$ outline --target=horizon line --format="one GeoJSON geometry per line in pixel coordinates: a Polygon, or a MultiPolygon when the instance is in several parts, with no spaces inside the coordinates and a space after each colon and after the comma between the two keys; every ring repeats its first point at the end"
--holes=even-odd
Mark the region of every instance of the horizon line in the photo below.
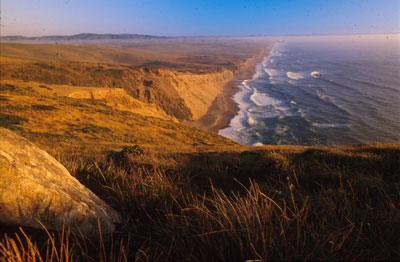
{"type": "Polygon", "coordinates": [[[11,37],[39,38],[50,37],[55,37],[60,36],[58,37],[66,36],[64,37],[70,36],[69,37],[81,35],[123,35],[130,36],[134,35],[141,36],[145,36],[163,38],[202,38],[237,37],[275,37],[298,36],[347,36],[370,35],[381,35],[400,34],[400,31],[396,32],[372,33],[335,33],[331,34],[323,33],[298,34],[260,34],[238,35],[201,35],[195,36],[197,35],[187,36],[173,36],[153,35],[149,34],[127,33],[88,33],[88,32],[72,34],[54,34],[38,36],[13,35],[8,35],[0,36],[0,38],[11,37]]]}

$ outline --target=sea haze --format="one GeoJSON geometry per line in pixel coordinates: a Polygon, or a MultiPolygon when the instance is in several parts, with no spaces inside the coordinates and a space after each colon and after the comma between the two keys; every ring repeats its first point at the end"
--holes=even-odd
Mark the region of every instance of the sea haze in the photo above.
{"type": "Polygon", "coordinates": [[[372,35],[368,36],[329,36],[295,37],[279,40],[268,56],[257,66],[253,78],[239,83],[239,90],[233,97],[239,108],[238,114],[232,119],[228,127],[219,131],[221,135],[249,145],[275,144],[325,145],[353,144],[379,142],[387,143],[400,141],[400,35],[372,35]]]}

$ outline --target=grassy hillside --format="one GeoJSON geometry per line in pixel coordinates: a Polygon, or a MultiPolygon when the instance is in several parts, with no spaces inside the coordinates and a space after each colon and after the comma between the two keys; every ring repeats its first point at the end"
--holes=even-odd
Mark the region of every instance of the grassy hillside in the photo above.
{"type": "MultiPolygon", "coordinates": [[[[86,88],[73,88],[81,91],[72,92],[72,97],[65,96],[67,87],[39,84],[32,82],[27,83],[14,81],[1,81],[0,86],[0,125],[15,131],[35,142],[52,151],[62,147],[75,147],[78,143],[81,147],[88,148],[92,151],[100,151],[105,148],[111,149],[138,144],[145,148],[156,148],[169,151],[184,150],[201,150],[205,148],[232,147],[238,146],[237,143],[211,132],[183,125],[174,121],[159,118],[163,111],[151,111],[155,105],[144,105],[137,100],[139,114],[135,112],[133,98],[120,106],[111,97],[95,99],[96,91],[82,91],[86,88]],[[147,110],[154,114],[159,113],[158,117],[144,116],[147,110]],[[82,98],[82,92],[92,94],[90,98],[82,98]],[[61,89],[62,95],[58,95],[57,90],[61,89]]],[[[122,100],[130,98],[127,94],[122,100]]]]}
{"type": "Polygon", "coordinates": [[[48,84],[109,88],[121,88],[127,91],[129,95],[145,103],[152,103],[172,117],[182,120],[197,120],[204,116],[218,95],[222,94],[224,85],[235,79],[235,75],[249,68],[253,71],[253,66],[268,49],[270,42],[228,42],[216,43],[212,42],[202,43],[146,43],[146,48],[139,46],[126,48],[116,47],[77,45],[31,44],[15,44],[1,43],[0,75],[2,80],[14,80],[31,81],[48,84]],[[217,50],[222,51],[218,55],[217,50]]]}
{"type": "Polygon", "coordinates": [[[48,62],[99,63],[111,65],[138,66],[150,66],[174,68],[188,72],[215,71],[223,68],[230,69],[234,69],[242,62],[261,52],[272,41],[265,39],[248,39],[244,38],[236,39],[211,39],[184,39],[152,41],[131,41],[123,42],[113,41],[106,44],[75,44],[71,43],[63,44],[35,44],[13,43],[1,43],[0,48],[1,56],[11,58],[26,59],[35,61],[48,62]]]}
{"type": "Polygon", "coordinates": [[[165,37],[152,36],[152,35],[128,34],[104,34],[84,33],[79,34],[71,35],[56,35],[37,37],[12,36],[0,36],[0,40],[6,42],[23,42],[27,41],[34,42],[43,42],[48,41],[52,42],[59,41],[81,41],[104,40],[121,40],[144,39],[161,39],[165,37]]]}
{"type": "Polygon", "coordinates": [[[114,236],[96,242],[65,229],[61,232],[51,232],[0,224],[0,261],[207,261],[330,260],[398,260],[400,256],[400,145],[360,145],[332,147],[272,146],[255,147],[245,146],[205,130],[184,125],[182,120],[198,120],[198,123],[216,121],[207,113],[222,110],[214,104],[221,102],[221,94],[228,95],[233,92],[229,82],[253,72],[248,70],[266,50],[265,43],[247,39],[247,45],[236,39],[225,40],[190,39],[181,41],[115,43],[109,46],[0,44],[0,126],[10,129],[29,139],[63,163],[73,176],[122,214],[123,221],[114,236]]]}
{"type": "MultiPolygon", "coordinates": [[[[243,261],[247,259],[273,260],[382,260],[399,258],[400,204],[400,145],[370,145],[331,147],[272,146],[256,147],[243,146],[210,132],[186,126],[174,121],[141,115],[106,104],[108,98],[80,98],[68,97],[67,87],[9,80],[0,83],[0,124],[28,138],[60,160],[75,177],[122,214],[123,222],[113,238],[95,242],[70,233],[67,229],[62,233],[0,225],[0,255],[11,261],[183,261],[243,261]]],[[[73,87],[72,93],[89,91],[90,87],[73,87]]]]}
{"type": "Polygon", "coordinates": [[[97,244],[66,232],[49,235],[36,230],[2,227],[9,236],[3,236],[0,243],[0,253],[9,258],[18,257],[50,261],[232,261],[259,260],[395,260],[400,258],[398,233],[400,229],[400,149],[398,145],[372,145],[368,146],[325,147],[285,147],[243,148],[235,152],[222,151],[198,153],[163,153],[152,151],[143,153],[140,149],[104,152],[95,157],[59,151],[56,156],[73,175],[122,214],[123,222],[111,241],[106,239],[97,244]],[[24,234],[34,236],[27,246],[24,234]]]}

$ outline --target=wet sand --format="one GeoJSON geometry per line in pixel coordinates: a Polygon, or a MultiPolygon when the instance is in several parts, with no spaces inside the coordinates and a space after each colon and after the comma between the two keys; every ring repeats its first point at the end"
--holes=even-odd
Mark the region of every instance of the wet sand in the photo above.
{"type": "Polygon", "coordinates": [[[238,87],[238,81],[242,81],[246,79],[250,79],[254,74],[257,63],[261,62],[264,57],[268,55],[269,52],[273,46],[273,43],[270,43],[265,49],[256,56],[247,60],[235,75],[233,80],[225,84],[222,93],[217,96],[209,108],[207,113],[201,118],[196,121],[188,122],[190,125],[201,128],[216,132],[228,126],[232,118],[237,114],[238,108],[236,104],[232,98],[233,94],[237,91],[238,87]]]}

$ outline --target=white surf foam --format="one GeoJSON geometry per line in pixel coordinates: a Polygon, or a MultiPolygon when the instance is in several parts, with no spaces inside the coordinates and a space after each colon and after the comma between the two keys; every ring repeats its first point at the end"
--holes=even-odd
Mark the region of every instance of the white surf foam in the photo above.
{"type": "MultiPolygon", "coordinates": [[[[234,94],[233,99],[237,104],[239,109],[237,115],[232,118],[229,126],[218,131],[220,135],[233,139],[241,143],[248,144],[254,143],[254,139],[250,135],[254,130],[250,132],[247,125],[254,126],[264,125],[263,121],[257,121],[258,117],[257,114],[253,116],[252,109],[255,109],[264,112],[264,109],[260,108],[265,106],[272,107],[273,114],[281,115],[283,110],[284,111],[288,109],[283,106],[281,101],[272,98],[265,94],[257,92],[254,87],[259,81],[267,79],[272,80],[276,75],[277,79],[275,83],[285,81],[285,72],[275,69],[270,69],[266,68],[275,61],[274,57],[283,55],[275,47],[266,58],[265,57],[261,63],[257,64],[255,72],[252,79],[246,80],[242,82],[238,91],[234,94]]],[[[263,145],[262,143],[258,142],[254,145],[263,145]]]]}
{"type": "Polygon", "coordinates": [[[314,71],[309,74],[314,78],[319,78],[323,75],[321,73],[317,71],[314,71]]]}
{"type": "Polygon", "coordinates": [[[332,103],[336,103],[335,98],[331,96],[324,94],[318,91],[316,92],[318,93],[316,93],[318,97],[322,100],[331,102],[332,103]]]}
{"type": "Polygon", "coordinates": [[[252,89],[249,85],[248,82],[251,80],[244,80],[242,83],[243,87],[247,89],[247,90],[251,90],[252,89]]]}
{"type": "Polygon", "coordinates": [[[310,122],[308,119],[306,114],[302,108],[300,108],[296,111],[300,114],[301,118],[302,118],[308,122],[310,122]]]}
{"type": "Polygon", "coordinates": [[[276,56],[282,56],[282,54],[277,48],[273,48],[270,53],[270,55],[271,57],[276,56]]]}
{"type": "Polygon", "coordinates": [[[251,95],[250,100],[254,102],[256,105],[261,106],[266,106],[271,105],[275,107],[280,105],[281,103],[282,102],[271,97],[264,93],[260,93],[255,89],[253,94],[251,95]]]}
{"type": "Polygon", "coordinates": [[[275,69],[266,68],[264,69],[265,73],[269,74],[268,75],[270,80],[272,80],[279,75],[279,70],[275,69]]]}
{"type": "Polygon", "coordinates": [[[259,107],[269,107],[268,114],[270,116],[274,116],[285,115],[289,114],[288,110],[290,109],[284,105],[282,101],[275,99],[271,97],[267,94],[265,93],[261,93],[256,89],[254,89],[254,93],[250,96],[250,100],[256,105],[259,107]]]}
{"type": "Polygon", "coordinates": [[[250,92],[253,92],[253,88],[249,84],[249,80],[244,80],[239,88],[238,92],[234,93],[233,100],[236,102],[239,109],[237,115],[232,118],[229,126],[225,128],[218,131],[218,134],[233,139],[242,143],[248,143],[249,141],[244,132],[246,128],[244,125],[244,123],[249,120],[248,113],[250,106],[250,104],[246,101],[250,92]]]}
{"type": "Polygon", "coordinates": [[[350,126],[347,124],[341,124],[325,123],[312,123],[312,125],[316,127],[329,128],[346,128],[350,126]]]}
{"type": "Polygon", "coordinates": [[[262,63],[260,63],[256,65],[256,69],[255,73],[252,78],[254,80],[259,79],[265,77],[264,67],[263,67],[262,63]]]}
{"type": "Polygon", "coordinates": [[[263,67],[267,67],[268,59],[268,57],[264,57],[264,58],[261,63],[262,63],[263,67]]]}
{"type": "Polygon", "coordinates": [[[257,123],[257,122],[254,118],[250,117],[248,117],[248,121],[249,125],[256,125],[257,123]]]}
{"type": "Polygon", "coordinates": [[[289,129],[289,127],[287,126],[282,125],[278,125],[275,129],[275,131],[274,129],[276,135],[281,136],[279,135],[284,135],[289,129]]]}
{"type": "Polygon", "coordinates": [[[290,71],[286,73],[287,77],[288,77],[294,80],[299,80],[304,78],[304,73],[300,72],[290,72],[290,71]]]}

